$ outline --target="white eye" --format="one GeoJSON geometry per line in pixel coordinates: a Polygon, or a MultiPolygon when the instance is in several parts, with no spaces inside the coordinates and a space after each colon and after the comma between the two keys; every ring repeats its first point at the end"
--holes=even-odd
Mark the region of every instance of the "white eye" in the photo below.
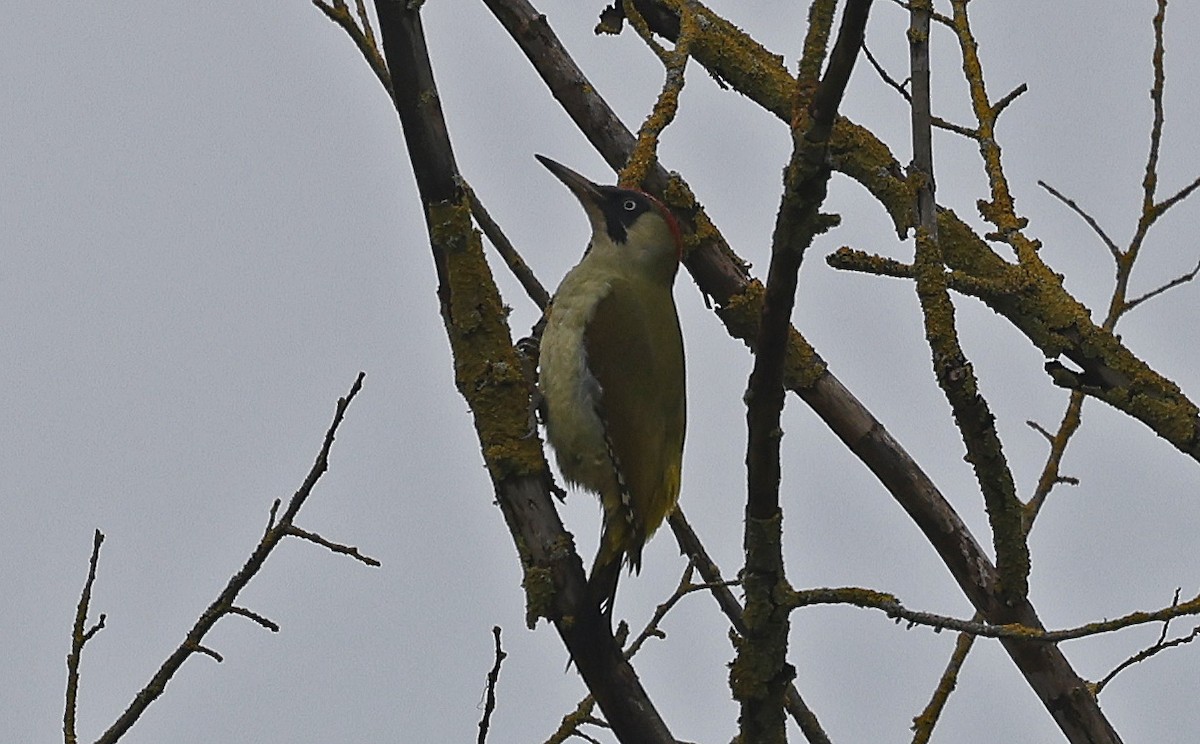
{"type": "Polygon", "coordinates": [[[623,208],[627,211],[632,211],[636,210],[637,206],[636,201],[632,199],[627,199],[623,204],[623,208]]]}

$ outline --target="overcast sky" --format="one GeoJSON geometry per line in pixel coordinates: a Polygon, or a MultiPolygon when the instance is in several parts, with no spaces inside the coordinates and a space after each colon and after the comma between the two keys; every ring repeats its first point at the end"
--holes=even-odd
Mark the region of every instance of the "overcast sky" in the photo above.
{"type": "MultiPolygon", "coordinates": [[[[375,569],[296,540],[285,541],[239,601],[282,625],[277,635],[239,618],[223,619],[207,641],[226,661],[191,658],[125,742],[474,741],[495,624],[503,627],[506,652],[491,742],[541,742],[585,693],[551,627],[525,630],[518,560],[486,478],[467,407],[455,389],[423,221],[396,114],[346,36],[306,2],[133,3],[11,3],[0,26],[0,407],[0,718],[6,743],[60,741],[66,652],[94,528],[107,534],[91,607],[108,625],[86,649],[79,707],[80,738],[90,742],[116,719],[262,536],[271,501],[294,493],[308,471],[339,398],[362,369],[368,377],[337,438],[329,471],[298,518],[299,526],[356,546],[384,563],[375,569]]],[[[1112,260],[1086,227],[1034,184],[1042,178],[1079,200],[1122,245],[1133,232],[1148,141],[1152,2],[1022,2],[971,4],[993,100],[1025,81],[1030,90],[1005,113],[998,131],[1019,211],[1074,295],[1101,314],[1112,287],[1112,260]]],[[[1063,468],[1082,485],[1055,490],[1032,534],[1032,601],[1053,629],[1168,604],[1176,587],[1191,597],[1200,587],[1200,469],[1140,424],[1092,400],[1063,468]]],[[[554,286],[587,243],[587,222],[572,196],[531,157],[539,151],[601,182],[614,178],[535,78],[527,62],[480,2],[428,0],[424,20],[460,169],[545,283],[554,286]]],[[[847,178],[834,175],[827,209],[841,213],[844,226],[820,238],[805,261],[795,321],[843,381],[891,429],[987,544],[987,522],[944,399],[933,381],[911,284],[830,270],[822,258],[842,244],[907,259],[912,244],[897,242],[881,209],[847,178]]],[[[784,503],[789,579],[798,587],[856,584],[894,592],[911,607],[969,617],[971,609],[915,526],[800,401],[790,398],[785,415],[784,503]]],[[[792,615],[797,685],[835,742],[905,742],[949,655],[954,636],[894,625],[877,612],[821,607],[792,615]]],[[[661,159],[685,176],[735,249],[763,270],[789,141],[784,125],[691,67],[678,121],[663,137],[661,159]]],[[[700,534],[728,574],[740,561],[747,354],[707,309],[689,276],[675,286],[688,351],[690,416],[682,501],[700,534]]],[[[729,741],[738,709],[729,696],[727,622],[698,594],[675,611],[635,665],[676,737],[705,742],[729,741]]],[[[1032,491],[1046,445],[1023,421],[1055,427],[1068,397],[1045,378],[1040,353],[1002,319],[970,299],[957,298],[963,340],[995,412],[1022,496],[1032,491]]],[[[934,742],[1044,742],[1061,737],[998,644],[977,643],[934,742]]],[[[1183,647],[1122,674],[1100,699],[1125,741],[1190,741],[1200,729],[1196,648],[1183,647]]],[[[593,37],[600,2],[539,4],[608,102],[636,129],[662,82],[657,61],[634,36],[593,37]]],[[[1167,99],[1159,197],[1170,195],[1200,174],[1200,62],[1194,49],[1200,9],[1181,1],[1168,12],[1167,99]]],[[[1140,308],[1120,325],[1126,344],[1200,400],[1199,285],[1184,286],[1140,308]]],[[[1200,201],[1180,205],[1152,232],[1130,290],[1140,295],[1196,265],[1200,201]]],[[[907,161],[907,109],[864,64],[853,76],[842,111],[879,133],[907,161]]],[[[806,3],[767,1],[713,3],[794,66],[800,46],[806,3]]],[[[642,576],[623,581],[617,611],[640,624],[676,583],[684,564],[667,534],[649,544],[642,576]]],[[[937,135],[938,199],[969,219],[987,187],[972,143],[937,135]]],[[[1093,680],[1157,637],[1157,627],[1064,646],[1077,671],[1093,680]]],[[[935,111],[969,124],[954,39],[942,28],[934,33],[935,111]]],[[[904,79],[906,14],[877,1],[867,41],[895,77],[904,79]]],[[[589,559],[600,528],[594,499],[573,494],[562,513],[589,559]]],[[[525,335],[537,312],[499,267],[514,334],[525,335]]]]}

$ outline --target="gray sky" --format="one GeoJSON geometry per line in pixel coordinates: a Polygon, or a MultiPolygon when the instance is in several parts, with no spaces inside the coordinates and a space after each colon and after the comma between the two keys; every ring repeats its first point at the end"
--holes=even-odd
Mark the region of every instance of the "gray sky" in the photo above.
{"type": "MultiPolygon", "coordinates": [[[[236,618],[223,619],[207,642],[226,660],[190,659],[126,742],[474,741],[494,625],[502,625],[506,652],[491,742],[542,741],[584,693],[552,628],[524,629],[518,560],[493,500],[465,403],[454,389],[426,235],[394,110],[346,37],[307,3],[218,3],[14,4],[0,29],[0,317],[4,318],[0,442],[0,710],[7,742],[60,740],[68,636],[95,527],[107,534],[91,610],[109,619],[84,656],[78,730],[90,742],[120,713],[254,547],[274,497],[288,498],[306,475],[338,399],[362,369],[367,382],[341,429],[327,473],[297,523],[381,559],[376,570],[295,540],[284,543],[239,602],[281,624],[278,635],[236,618]]],[[[1133,233],[1148,139],[1152,2],[1034,3],[972,5],[993,99],[1025,81],[1031,88],[1003,117],[999,133],[1019,210],[1070,290],[1096,310],[1111,290],[1112,261],[1087,228],[1034,184],[1044,178],[1088,207],[1121,244],[1133,233]]],[[[1092,401],[1063,469],[1083,484],[1054,492],[1033,533],[1032,599],[1050,628],[1167,605],[1175,588],[1197,592],[1198,469],[1143,426],[1092,401]]],[[[531,158],[540,151],[602,182],[612,178],[481,3],[429,0],[424,19],[460,168],[546,284],[554,285],[586,244],[586,220],[570,195],[531,158]]],[[[828,204],[846,223],[813,246],[802,274],[796,322],[843,380],[906,445],[986,543],[986,520],[943,398],[932,380],[911,285],[831,270],[821,258],[843,244],[907,259],[878,207],[847,179],[835,176],[828,204]]],[[[790,580],[797,586],[860,584],[896,593],[911,607],[968,617],[971,610],[932,551],[887,495],[798,400],[785,411],[785,507],[790,580]]],[[[835,741],[903,742],[946,661],[954,637],[895,626],[877,612],[827,607],[793,615],[798,686],[835,741]]],[[[660,155],[687,178],[737,251],[764,269],[788,141],[784,126],[694,68],[660,155]]],[[[707,310],[688,276],[676,285],[688,353],[691,410],[682,502],[723,569],[735,571],[741,542],[745,383],[750,358],[707,310]]],[[[705,597],[686,600],[636,667],[677,737],[707,742],[729,740],[737,717],[726,686],[727,625],[705,597]]],[[[962,337],[993,406],[1023,496],[1031,492],[1046,446],[1023,422],[1055,426],[1067,396],[1047,382],[1039,353],[986,307],[958,299],[962,337]]],[[[984,641],[974,650],[935,741],[1058,741],[1057,729],[996,643],[984,641]]],[[[1117,678],[1100,702],[1126,741],[1188,741],[1199,729],[1195,648],[1163,654],[1117,678]]],[[[656,60],[633,36],[594,38],[596,3],[543,2],[541,6],[600,91],[635,128],[662,82],[656,60]]],[[[1200,174],[1200,68],[1193,47],[1200,9],[1176,2],[1168,12],[1167,113],[1159,192],[1164,198],[1200,174]]],[[[1200,395],[1195,323],[1200,287],[1189,285],[1143,307],[1121,323],[1125,343],[1195,399],[1200,395]]],[[[1131,290],[1138,295],[1195,266],[1200,201],[1180,205],[1152,234],[1131,290]]],[[[843,111],[883,135],[901,161],[908,160],[906,109],[864,64],[853,77],[843,111]]],[[[975,147],[944,133],[936,139],[939,199],[976,224],[973,203],[987,193],[975,147]]],[[[794,65],[803,31],[803,2],[713,3],[794,65]]],[[[649,545],[642,576],[623,581],[617,611],[642,623],[684,568],[668,535],[649,545]]],[[[1155,627],[1065,645],[1079,673],[1094,679],[1158,636],[1155,627]]],[[[943,28],[934,35],[936,111],[968,124],[955,44],[943,28]]],[[[903,78],[905,14],[877,2],[868,43],[897,77],[903,78]]],[[[592,497],[577,494],[562,511],[584,554],[591,557],[600,519],[592,497]]],[[[537,314],[508,276],[500,276],[515,334],[524,336],[537,314]]]]}

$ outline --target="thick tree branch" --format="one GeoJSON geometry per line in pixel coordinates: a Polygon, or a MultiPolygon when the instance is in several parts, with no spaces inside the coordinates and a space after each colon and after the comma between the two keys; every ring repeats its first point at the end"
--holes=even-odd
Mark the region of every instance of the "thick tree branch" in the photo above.
{"type": "MultiPolygon", "coordinates": [[[[919,527],[973,605],[991,622],[1016,622],[1029,627],[1041,627],[1036,612],[1027,599],[1010,608],[995,599],[997,576],[991,561],[935,484],[874,416],[837,379],[799,333],[792,329],[785,378],[788,389],[798,394],[874,474],[919,527]]],[[[484,0],[514,38],[558,102],[614,170],[619,170],[632,150],[633,137],[570,58],[544,18],[525,0],[484,0]]],[[[652,168],[644,185],[665,198],[689,228],[691,245],[686,265],[701,291],[721,305],[718,313],[732,335],[752,345],[757,333],[762,287],[748,277],[744,263],[733,253],[680,179],[669,181],[665,168],[652,168]]],[[[884,145],[867,132],[839,118],[830,139],[833,165],[868,183],[884,205],[900,216],[911,214],[911,191],[884,145]],[[848,150],[860,153],[848,159],[842,156],[848,150]],[[893,164],[880,169],[880,161],[893,164]]],[[[1099,714],[1094,699],[1077,693],[1086,689],[1058,648],[1014,639],[1001,642],[1045,705],[1085,718],[1099,714]]],[[[754,73],[738,73],[744,84],[739,90],[764,92],[763,82],[774,79],[777,69],[790,81],[780,61],[757,45],[739,38],[726,49],[754,50],[754,73]]],[[[938,212],[941,235],[972,235],[966,225],[945,210],[938,212]]],[[[711,13],[694,2],[706,30],[741,34],[725,22],[710,21],[711,13]]],[[[740,64],[735,55],[724,63],[718,55],[700,59],[697,42],[692,42],[692,55],[709,67],[740,64]]],[[[976,238],[973,255],[993,255],[986,243],[976,238]]]]}
{"type": "MultiPolygon", "coordinates": [[[[1073,200],[1042,181],[1037,183],[1074,212],[1093,230],[1109,251],[1114,261],[1116,277],[1107,313],[1101,327],[1112,334],[1121,318],[1140,304],[1169,290],[1193,280],[1200,271],[1200,263],[1191,271],[1183,274],[1134,299],[1127,299],[1128,288],[1134,267],[1150,228],[1169,207],[1187,197],[1200,183],[1198,179],[1165,201],[1156,203],[1157,167],[1165,118],[1162,104],[1165,94],[1164,45],[1165,0],[1159,0],[1153,21],[1155,44],[1152,55],[1153,77],[1151,96],[1154,106],[1150,137],[1150,147],[1145,169],[1140,215],[1128,247],[1122,250],[1100,226],[1097,219],[1073,200]]],[[[1051,489],[1060,482],[1071,482],[1058,474],[1061,458],[1070,439],[1079,426],[1081,410],[1085,396],[1081,390],[1074,389],[1056,435],[1049,436],[1051,450],[1034,493],[1026,506],[1026,532],[1030,528],[1051,489]]],[[[1077,379],[1086,379],[1088,374],[1086,369],[1077,379]]]]}
{"type": "Polygon", "coordinates": [[[455,362],[456,384],[469,404],[498,501],[519,552],[525,573],[529,623],[545,616],[553,622],[586,684],[596,697],[616,735],[624,742],[674,742],[671,736],[588,594],[582,564],[550,498],[550,478],[539,438],[529,432],[530,389],[504,320],[503,306],[483,254],[478,234],[472,229],[468,199],[461,188],[428,57],[418,10],[405,1],[376,0],[384,51],[394,88],[394,97],[425,212],[438,278],[438,295],[455,362]]]}
{"type": "MultiPolygon", "coordinates": [[[[738,634],[745,636],[747,631],[741,604],[730,589],[719,568],[709,555],[686,519],[681,509],[677,508],[669,518],[669,523],[682,553],[688,556],[692,565],[696,567],[722,611],[738,634]]],[[[794,684],[789,683],[785,698],[785,707],[810,744],[830,744],[830,740],[813,712],[802,699],[794,684]]]]}
{"type": "MultiPolygon", "coordinates": [[[[1086,391],[1142,422],[1187,455],[1200,461],[1200,409],[1171,381],[1158,374],[1113,335],[1092,321],[1091,312],[1064,289],[1061,278],[1037,259],[1017,267],[999,256],[993,248],[950,210],[938,208],[939,233],[945,262],[950,268],[1004,290],[977,296],[1010,322],[1049,358],[1068,357],[1092,378],[1107,382],[1086,391]]],[[[791,77],[781,59],[702,5],[698,0],[690,4],[705,31],[691,46],[692,56],[718,78],[729,81],[735,89],[788,123],[791,116],[791,77]]],[[[869,131],[843,117],[837,120],[830,142],[832,167],[859,182],[876,198],[891,217],[898,233],[903,236],[917,224],[911,202],[916,184],[908,180],[887,146],[869,131]]],[[[1006,187],[982,206],[993,212],[1011,204],[1006,187]]],[[[1025,237],[1016,250],[1025,260],[1034,258],[1039,243],[1025,237]]],[[[1007,221],[994,237],[1007,236],[1024,223],[1007,221]]],[[[660,0],[647,0],[668,14],[671,10],[660,0]]],[[[949,20],[934,14],[933,18],[950,26],[949,20]]],[[[988,102],[988,116],[996,113],[988,102]]]]}
{"type": "MultiPolygon", "coordinates": [[[[1029,555],[1024,528],[1024,511],[995,426],[995,420],[970,363],[958,340],[954,306],[950,299],[936,213],[931,117],[929,40],[931,0],[915,0],[910,3],[912,21],[908,32],[913,90],[912,102],[913,172],[918,181],[917,200],[918,223],[914,264],[916,283],[937,380],[949,402],[981,490],[992,531],[1000,582],[998,587],[1003,603],[1010,604],[1025,598],[1028,591],[1029,555]]],[[[994,121],[984,113],[989,110],[980,77],[974,85],[982,148],[987,152],[996,200],[1007,199],[1007,187],[999,168],[999,151],[991,146],[994,121]]],[[[976,61],[973,44],[964,45],[964,59],[976,61]]],[[[955,22],[959,22],[966,6],[955,1],[955,22]]],[[[978,67],[965,64],[979,75],[978,67]]]]}
{"type": "Polygon", "coordinates": [[[734,696],[741,703],[740,736],[746,742],[784,741],[784,696],[796,670],[787,662],[789,611],[777,601],[787,587],[782,551],[782,513],[779,505],[781,416],[784,400],[784,372],[799,269],[805,252],[815,236],[829,229],[836,221],[819,211],[826,197],[829,176],[827,148],[830,131],[860,48],[871,0],[851,0],[843,14],[842,25],[825,74],[810,100],[797,87],[796,112],[793,118],[793,154],[785,172],[784,191],[772,240],[772,250],[756,343],[757,352],[746,395],[748,435],[746,457],[748,480],[745,537],[745,567],[742,578],[746,599],[746,635],[737,642],[738,654],[731,668],[730,679],[734,696]]]}

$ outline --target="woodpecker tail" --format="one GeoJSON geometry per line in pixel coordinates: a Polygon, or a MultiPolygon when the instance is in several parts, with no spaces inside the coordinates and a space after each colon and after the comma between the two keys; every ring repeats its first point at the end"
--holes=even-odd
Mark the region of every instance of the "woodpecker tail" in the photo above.
{"type": "Polygon", "coordinates": [[[599,609],[602,616],[608,621],[610,626],[617,585],[622,565],[621,555],[617,554],[614,559],[604,560],[603,552],[597,557],[588,580],[589,601],[593,602],[599,609]]]}

